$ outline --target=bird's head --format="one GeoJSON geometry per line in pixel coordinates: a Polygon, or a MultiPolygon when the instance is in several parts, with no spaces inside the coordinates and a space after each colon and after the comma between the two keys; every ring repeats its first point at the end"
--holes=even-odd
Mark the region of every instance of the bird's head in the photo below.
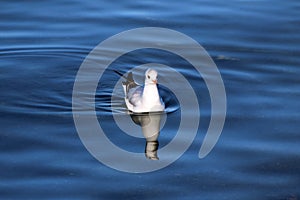
{"type": "Polygon", "coordinates": [[[145,76],[145,84],[157,84],[157,76],[158,74],[156,70],[150,68],[146,71],[145,76]]]}

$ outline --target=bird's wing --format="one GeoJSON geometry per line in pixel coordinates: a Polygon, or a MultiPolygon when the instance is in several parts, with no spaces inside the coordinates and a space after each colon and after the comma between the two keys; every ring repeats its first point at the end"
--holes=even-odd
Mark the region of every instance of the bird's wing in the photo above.
{"type": "Polygon", "coordinates": [[[127,94],[129,91],[130,90],[133,88],[137,87],[139,85],[134,81],[132,72],[128,72],[130,73],[126,76],[128,77],[123,77],[127,80],[123,82],[123,85],[125,94],[127,94]]]}
{"type": "Polygon", "coordinates": [[[128,98],[129,103],[133,105],[134,106],[139,106],[137,105],[141,104],[142,97],[143,91],[143,87],[138,85],[138,86],[132,88],[128,90],[128,92],[126,96],[127,100],[128,98]]]}

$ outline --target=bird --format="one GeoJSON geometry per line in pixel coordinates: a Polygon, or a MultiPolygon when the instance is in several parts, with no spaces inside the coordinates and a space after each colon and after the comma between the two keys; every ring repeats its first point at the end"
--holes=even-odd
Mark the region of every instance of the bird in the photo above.
{"type": "Polygon", "coordinates": [[[164,102],[162,100],[159,94],[157,86],[157,78],[158,74],[156,70],[150,68],[146,70],[145,75],[145,81],[143,86],[138,84],[134,81],[132,72],[128,73],[127,77],[122,76],[127,80],[122,82],[122,84],[125,96],[124,99],[128,110],[134,113],[160,112],[163,112],[165,108],[164,102]]]}

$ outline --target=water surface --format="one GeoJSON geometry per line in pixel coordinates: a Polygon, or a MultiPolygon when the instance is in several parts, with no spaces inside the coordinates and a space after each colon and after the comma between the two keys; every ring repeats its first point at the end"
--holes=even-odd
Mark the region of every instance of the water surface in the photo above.
{"type": "MultiPolygon", "coordinates": [[[[49,2],[27,1],[10,1],[1,3],[0,20],[0,92],[1,131],[0,160],[1,164],[0,179],[0,194],[3,199],[50,199],[54,198],[69,199],[104,199],[109,198],[148,199],[153,198],[214,199],[299,199],[300,149],[299,121],[300,117],[299,91],[300,59],[300,28],[299,1],[294,0],[280,1],[243,1],[239,0],[221,1],[195,1],[184,2],[124,1],[117,3],[106,1],[83,2],[62,0],[49,2]],[[201,116],[200,126],[196,139],[186,153],[177,161],[164,169],[146,174],[129,174],[116,171],[98,162],[85,148],[77,135],[72,116],[72,90],[77,71],[86,56],[98,43],[113,35],[125,30],[147,26],[163,27],[176,30],[188,35],[200,43],[214,59],[220,71],[226,88],[228,109],[224,130],[214,150],[206,158],[199,160],[197,155],[210,120],[210,101],[207,89],[203,82],[197,83],[197,96],[200,102],[201,116]]],[[[192,81],[200,78],[184,60],[167,53],[143,51],[145,52],[132,52],[134,56],[127,56],[114,63],[114,67],[125,71],[132,66],[152,62],[162,63],[174,67],[192,81]]],[[[111,140],[125,149],[135,152],[143,152],[145,143],[143,139],[132,139],[119,133],[117,127],[113,126],[110,105],[111,89],[97,90],[96,108],[102,115],[102,124],[112,130],[111,140]]],[[[167,123],[160,135],[160,146],[164,146],[173,138],[177,127],[167,123]]],[[[107,86],[112,85],[118,80],[118,76],[107,74],[107,86]]],[[[175,112],[169,116],[175,119],[179,113],[175,112]]],[[[123,111],[121,103],[116,105],[123,111]]]]}

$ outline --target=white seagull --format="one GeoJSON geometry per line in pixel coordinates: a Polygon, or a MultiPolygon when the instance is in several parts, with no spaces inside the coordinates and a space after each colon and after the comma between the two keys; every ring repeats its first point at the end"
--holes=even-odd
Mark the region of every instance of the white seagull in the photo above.
{"type": "Polygon", "coordinates": [[[145,82],[144,86],[139,85],[134,81],[133,76],[131,71],[126,78],[126,81],[123,82],[123,87],[125,95],[125,102],[128,109],[128,110],[133,112],[134,113],[155,112],[159,112],[164,111],[165,107],[164,103],[159,95],[157,85],[157,76],[158,74],[156,70],[152,69],[149,68],[145,73],[145,82]]]}

